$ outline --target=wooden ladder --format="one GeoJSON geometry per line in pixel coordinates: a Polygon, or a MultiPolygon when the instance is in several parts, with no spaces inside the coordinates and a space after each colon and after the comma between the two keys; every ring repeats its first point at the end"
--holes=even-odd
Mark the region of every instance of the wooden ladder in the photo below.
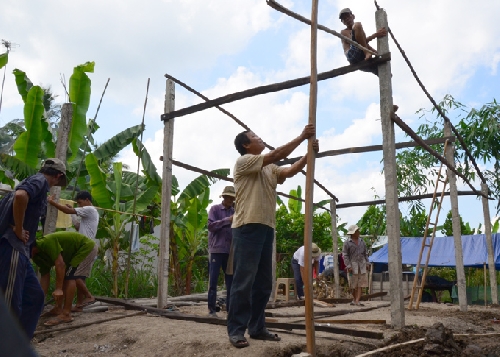
{"type": "MultiPolygon", "coordinates": [[[[445,170],[445,176],[442,175],[443,164],[441,164],[436,181],[431,205],[430,206],[420,252],[416,268],[416,270],[409,302],[408,309],[411,310],[413,306],[413,302],[415,297],[415,292],[418,291],[418,297],[416,303],[415,309],[418,309],[421,301],[426,279],[429,260],[436,232],[438,220],[444,196],[448,182],[448,177],[445,170]],[[423,254],[426,247],[428,248],[427,251],[425,263],[423,270],[422,279],[419,278],[419,273],[423,254]],[[441,194],[438,202],[435,201],[440,184],[442,185],[441,194]],[[436,204],[437,202],[437,211],[433,222],[430,221],[436,204]],[[427,239],[429,231],[429,226],[432,226],[432,234],[428,243],[427,239]]],[[[444,153],[446,153],[446,149],[448,144],[448,140],[446,140],[444,146],[444,153]]]]}

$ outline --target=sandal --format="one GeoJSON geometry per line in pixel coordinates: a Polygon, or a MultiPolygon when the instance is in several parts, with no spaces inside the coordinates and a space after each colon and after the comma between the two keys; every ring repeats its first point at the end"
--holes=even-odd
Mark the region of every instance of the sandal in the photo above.
{"type": "Polygon", "coordinates": [[[274,334],[270,333],[267,329],[263,329],[262,332],[256,335],[250,335],[250,338],[259,340],[276,341],[276,342],[281,340],[281,338],[276,334],[274,334]]]}
{"type": "Polygon", "coordinates": [[[82,303],[82,304],[76,306],[79,307],[83,308],[85,307],[93,304],[97,302],[97,301],[94,297],[93,300],[89,300],[82,303]]]}
{"type": "Polygon", "coordinates": [[[63,323],[69,323],[73,321],[74,320],[71,316],[68,320],[61,318],[60,316],[54,317],[56,318],[51,319],[44,323],[44,326],[52,327],[63,323]]]}
{"type": "Polygon", "coordinates": [[[241,348],[248,347],[249,346],[248,342],[244,336],[242,335],[237,335],[233,336],[230,336],[229,339],[230,343],[235,347],[237,348],[241,348]]]}

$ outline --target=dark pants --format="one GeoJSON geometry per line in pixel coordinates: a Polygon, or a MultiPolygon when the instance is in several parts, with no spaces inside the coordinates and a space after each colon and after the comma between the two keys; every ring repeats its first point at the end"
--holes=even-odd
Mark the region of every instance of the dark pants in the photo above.
{"type": "Polygon", "coordinates": [[[29,260],[26,256],[13,249],[9,242],[5,239],[0,239],[0,288],[4,296],[7,306],[10,306],[12,313],[17,317],[19,322],[27,337],[31,339],[36,328],[40,316],[44,307],[44,295],[35,273],[29,260]]]}
{"type": "Polygon", "coordinates": [[[232,230],[233,234],[234,259],[233,266],[233,281],[231,291],[231,307],[228,315],[227,324],[228,336],[244,335],[247,328],[250,335],[259,335],[265,328],[265,309],[272,291],[272,257],[274,234],[274,228],[261,224],[246,224],[232,230]]]}
{"type": "Polygon", "coordinates": [[[230,295],[233,276],[226,274],[227,265],[229,254],[227,253],[211,253],[209,256],[209,279],[208,302],[208,308],[210,313],[216,312],[217,284],[221,267],[225,275],[225,281],[227,293],[226,300],[226,310],[229,311],[230,301],[230,295]]]}
{"type": "Polygon", "coordinates": [[[292,257],[291,263],[294,275],[294,277],[295,281],[297,298],[302,297],[304,297],[304,292],[303,288],[304,284],[300,273],[300,266],[297,260],[292,257]]]}

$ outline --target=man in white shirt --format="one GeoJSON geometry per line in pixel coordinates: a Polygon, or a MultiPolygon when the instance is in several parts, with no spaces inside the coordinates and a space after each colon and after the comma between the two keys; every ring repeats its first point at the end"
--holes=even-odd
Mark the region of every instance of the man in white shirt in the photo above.
{"type": "MultiPolygon", "coordinates": [[[[294,274],[294,278],[296,283],[297,297],[300,301],[304,299],[304,292],[303,288],[304,284],[305,267],[304,254],[304,246],[301,246],[293,255],[291,263],[294,274]]],[[[319,263],[321,259],[321,249],[314,243],[312,243],[311,254],[312,252],[312,263],[313,267],[317,274],[319,274],[319,263]]]]}
{"type": "MultiPolygon", "coordinates": [[[[95,241],[99,219],[99,215],[96,208],[92,205],[92,197],[88,191],[81,191],[76,195],[76,200],[78,207],[74,208],[70,205],[63,205],[54,201],[50,195],[47,202],[59,210],[67,214],[71,214],[72,221],[78,232],[95,241]]],[[[95,303],[95,299],[87,288],[84,279],[76,279],[77,293],[77,299],[76,306],[71,310],[74,312],[81,312],[85,306],[95,303]]]]}

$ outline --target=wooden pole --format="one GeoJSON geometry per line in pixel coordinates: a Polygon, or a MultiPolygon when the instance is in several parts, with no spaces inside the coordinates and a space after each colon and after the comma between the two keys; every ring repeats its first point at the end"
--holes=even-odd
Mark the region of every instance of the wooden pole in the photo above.
{"type": "MultiPolygon", "coordinates": [[[[66,163],[66,156],[68,145],[68,138],[71,126],[73,109],[72,103],[64,103],[61,110],[61,121],[60,119],[55,155],[55,157],[66,163]]],[[[51,205],[47,205],[47,214],[44,229],[44,235],[52,233],[55,231],[58,212],[57,208],[51,205]]],[[[53,186],[50,191],[50,195],[55,196],[55,201],[59,201],[61,190],[61,186],[53,186]]]]}
{"type": "MultiPolygon", "coordinates": [[[[461,231],[460,217],[458,207],[458,196],[457,191],[456,176],[454,172],[448,168],[447,170],[447,174],[449,182],[450,192],[450,197],[452,216],[452,224],[455,249],[455,254],[457,278],[457,284],[459,304],[460,310],[464,312],[467,311],[466,282],[463,260],[463,255],[461,231]]],[[[455,166],[454,155],[454,144],[450,143],[447,147],[445,153],[445,157],[452,166],[455,166]]],[[[444,126],[444,136],[451,135],[451,124],[447,121],[444,126]]]]}
{"type": "MultiPolygon", "coordinates": [[[[391,118],[393,111],[392,84],[391,79],[391,65],[389,61],[378,66],[378,72],[380,88],[380,106],[383,141],[383,155],[385,182],[386,210],[386,214],[389,256],[389,263],[391,314],[391,325],[395,328],[400,329],[405,326],[404,303],[402,288],[402,265],[400,231],[400,213],[398,205],[398,200],[395,149],[395,143],[394,124],[391,118]]],[[[376,11],[376,28],[388,28],[387,13],[382,9],[376,11]]],[[[389,52],[389,46],[388,35],[377,39],[378,51],[379,54],[384,54],[389,52]]]]}
{"type": "MultiPolygon", "coordinates": [[[[312,252],[313,208],[314,175],[315,165],[315,153],[313,149],[313,143],[316,137],[316,135],[308,139],[307,164],[305,202],[304,244],[305,280],[305,317],[306,333],[307,351],[312,357],[316,356],[315,334],[314,313],[312,278],[312,252]]],[[[317,31],[318,9],[318,0],[312,0],[311,31],[311,47],[310,51],[311,65],[310,95],[309,100],[309,114],[308,123],[316,126],[317,92],[317,31]]]]}
{"type": "Polygon", "coordinates": [[[484,301],[484,305],[487,306],[487,266],[486,262],[483,262],[483,267],[484,285],[483,295],[484,301]]]}
{"type": "Polygon", "coordinates": [[[333,254],[333,260],[334,268],[333,266],[334,286],[335,284],[334,290],[334,294],[335,298],[340,298],[340,276],[339,272],[338,249],[338,236],[336,206],[336,200],[330,200],[330,204],[331,224],[332,240],[333,246],[332,244],[333,254]]]}
{"type": "MultiPolygon", "coordinates": [[[[482,200],[484,219],[484,226],[486,239],[486,243],[488,255],[488,266],[490,277],[490,284],[492,304],[498,304],[498,292],[495,265],[495,258],[492,239],[492,230],[490,217],[489,204],[488,199],[483,196],[482,200]]],[[[489,194],[488,184],[483,183],[481,186],[481,192],[486,196],[490,195],[489,194]]]]}
{"type": "MultiPolygon", "coordinates": [[[[162,182],[161,229],[158,264],[158,300],[157,307],[162,308],[167,305],[168,285],[169,257],[170,210],[172,189],[172,160],[174,125],[174,118],[164,122],[163,166],[162,182]]],[[[168,113],[174,110],[175,106],[175,83],[171,80],[166,80],[166,88],[164,112],[168,113]]]]}

